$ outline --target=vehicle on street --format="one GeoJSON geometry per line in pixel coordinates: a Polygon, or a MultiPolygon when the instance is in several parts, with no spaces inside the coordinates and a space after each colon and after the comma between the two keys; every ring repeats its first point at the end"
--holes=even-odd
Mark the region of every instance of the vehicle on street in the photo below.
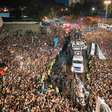
{"type": "Polygon", "coordinates": [[[82,41],[73,41],[71,42],[72,46],[72,49],[75,50],[80,50],[87,49],[87,48],[86,44],[82,41]]]}
{"type": "Polygon", "coordinates": [[[72,62],[71,71],[75,73],[84,73],[84,59],[82,55],[80,55],[80,52],[79,52],[75,53],[75,55],[73,57],[72,62]]]}

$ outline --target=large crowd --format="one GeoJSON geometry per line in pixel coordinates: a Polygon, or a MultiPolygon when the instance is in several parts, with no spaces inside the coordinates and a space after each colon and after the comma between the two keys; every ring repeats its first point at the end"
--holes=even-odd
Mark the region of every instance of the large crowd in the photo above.
{"type": "Polygon", "coordinates": [[[106,60],[100,60],[97,58],[96,57],[91,60],[90,63],[90,71],[89,75],[90,83],[89,81],[90,85],[89,83],[91,90],[91,95],[90,100],[91,104],[93,107],[95,109],[97,97],[99,96],[104,99],[104,101],[108,104],[111,109],[112,109],[112,87],[111,89],[112,81],[112,48],[111,44],[112,40],[112,32],[107,31],[103,29],[97,29],[96,31],[92,32],[88,32],[84,34],[85,38],[88,43],[94,42],[98,44],[106,58],[106,60]]]}
{"type": "Polygon", "coordinates": [[[90,101],[93,107],[95,108],[97,97],[98,96],[104,99],[107,104],[108,104],[111,109],[112,109],[112,60],[108,59],[110,60],[104,60],[106,61],[100,60],[95,57],[96,58],[93,58],[90,62],[90,80],[89,84],[90,82],[91,94],[90,101]]]}
{"type": "MultiPolygon", "coordinates": [[[[2,87],[0,87],[0,88],[2,92],[0,95],[0,108],[2,112],[80,112],[73,106],[73,102],[67,98],[65,94],[60,94],[57,87],[56,87],[50,83],[48,83],[49,71],[50,66],[55,59],[60,50],[59,46],[55,48],[53,47],[51,38],[48,38],[48,35],[35,33],[31,32],[27,32],[23,34],[19,32],[11,32],[5,31],[3,30],[0,34],[0,62],[4,62],[7,65],[8,69],[5,74],[2,78],[2,87]]],[[[90,85],[90,105],[95,109],[96,98],[97,96],[104,97],[104,100],[105,98],[107,104],[112,108],[112,94],[111,96],[112,89],[111,84],[112,86],[112,71],[111,60],[103,61],[99,61],[99,59],[95,58],[93,58],[90,62],[90,69],[88,85],[90,85]]],[[[112,33],[102,33],[102,29],[98,31],[93,36],[93,33],[86,33],[85,37],[86,37],[87,42],[94,41],[92,40],[99,42],[100,47],[101,46],[105,46],[99,41],[102,40],[108,36],[110,35],[107,35],[112,33]]],[[[110,48],[109,52],[108,57],[112,56],[111,46],[109,46],[110,48]]],[[[55,74],[58,75],[62,76],[65,71],[61,71],[64,72],[55,74]]],[[[66,73],[65,76],[66,78],[66,75],[68,80],[72,80],[73,77],[69,78],[68,77],[66,73]]],[[[107,50],[109,48],[103,47],[107,50]]],[[[65,91],[66,93],[66,87],[65,89],[64,93],[65,91]]],[[[110,39],[111,41],[111,38],[107,38],[110,39]]]]}
{"type": "Polygon", "coordinates": [[[42,81],[47,79],[49,67],[53,59],[55,59],[55,58],[58,53],[60,49],[58,47],[54,48],[51,43],[50,45],[49,39],[47,39],[45,35],[41,35],[41,38],[39,34],[33,34],[35,35],[30,34],[31,32],[27,34],[22,35],[17,32],[13,32],[3,31],[0,35],[0,48],[1,46],[0,53],[0,61],[5,63],[8,67],[7,73],[3,76],[2,80],[3,80],[1,91],[2,93],[0,99],[0,108],[2,112],[63,112],[79,112],[73,108],[71,103],[65,98],[59,94],[58,95],[54,86],[42,81]],[[46,91],[43,95],[42,89],[46,87],[46,91]],[[32,43],[32,39],[33,37],[33,41],[32,43]],[[44,85],[45,87],[42,86],[44,85]]]}
{"type": "Polygon", "coordinates": [[[98,44],[102,51],[105,56],[109,59],[111,59],[112,57],[112,32],[104,30],[105,29],[99,29],[93,32],[88,32],[84,34],[86,41],[90,43],[91,42],[96,42],[98,44]]]}

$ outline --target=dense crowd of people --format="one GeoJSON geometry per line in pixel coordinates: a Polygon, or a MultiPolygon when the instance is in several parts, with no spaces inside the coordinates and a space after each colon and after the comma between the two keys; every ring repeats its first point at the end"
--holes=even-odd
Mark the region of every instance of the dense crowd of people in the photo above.
{"type": "Polygon", "coordinates": [[[112,58],[112,46],[111,48],[112,44],[112,32],[104,30],[105,29],[99,29],[94,32],[88,32],[84,34],[85,38],[87,41],[88,42],[96,42],[98,44],[102,51],[105,56],[110,59],[112,58]]]}
{"type": "Polygon", "coordinates": [[[107,104],[108,104],[111,109],[112,109],[112,86],[111,88],[112,82],[112,60],[107,60],[103,61],[98,59],[96,57],[94,58],[90,61],[90,81],[91,95],[90,99],[91,99],[90,101],[94,108],[95,108],[97,97],[98,96],[104,99],[107,104]]]}
{"type": "Polygon", "coordinates": [[[91,92],[91,96],[90,98],[91,106],[92,104],[94,109],[95,109],[97,97],[99,96],[104,99],[107,104],[108,104],[111,109],[112,109],[112,89],[111,87],[112,83],[111,79],[112,81],[112,59],[111,61],[112,55],[112,49],[111,45],[112,39],[112,32],[107,31],[103,29],[97,29],[96,31],[92,32],[88,32],[84,34],[85,38],[88,43],[94,42],[98,44],[101,49],[107,60],[103,61],[102,59],[102,61],[97,58],[96,57],[91,60],[90,63],[90,74],[89,72],[90,78],[88,79],[92,80],[88,83],[90,83],[91,92]]]}
{"type": "MultiPolygon", "coordinates": [[[[53,44],[51,38],[47,38],[48,36],[49,35],[35,33],[31,32],[27,32],[23,34],[19,32],[11,32],[5,31],[3,30],[0,34],[0,63],[2,62],[6,64],[7,68],[5,75],[0,78],[2,82],[0,85],[1,92],[0,97],[0,105],[2,112],[79,112],[79,110],[74,107],[73,104],[64,94],[65,93],[66,94],[67,87],[64,88],[64,93],[62,94],[61,95],[59,90],[58,92],[58,88],[54,86],[55,84],[48,83],[48,78],[50,73],[50,69],[52,69],[51,65],[55,62],[55,59],[57,55],[60,51],[60,47],[56,46],[53,47],[53,44]]],[[[112,110],[112,94],[111,96],[112,89],[111,84],[112,86],[112,74],[111,76],[112,70],[111,72],[112,64],[112,60],[102,61],[96,58],[93,58],[90,62],[90,71],[89,75],[90,81],[89,79],[88,85],[90,85],[90,105],[95,109],[96,98],[97,96],[104,97],[104,98],[106,102],[111,108],[112,110]]],[[[102,30],[97,30],[93,36],[93,32],[87,33],[84,35],[87,42],[94,41],[98,42],[101,47],[105,49],[108,54],[109,59],[112,56],[111,43],[109,45],[109,49],[103,46],[108,46],[104,42],[104,38],[112,40],[110,39],[112,38],[105,38],[110,35],[111,37],[111,32],[109,33],[105,31],[102,34],[102,30]]],[[[62,70],[58,71],[63,73],[51,73],[55,76],[65,77],[66,77],[67,82],[66,80],[66,83],[71,81],[73,79],[73,75],[72,73],[71,75],[69,70],[69,74],[65,73],[66,69],[65,71],[62,70]],[[64,74],[65,76],[62,75],[64,74]]],[[[105,40],[106,42],[110,42],[109,40],[105,40]]],[[[69,92],[71,92],[70,88],[69,90],[68,88],[69,92]]],[[[60,84],[63,84],[63,80],[62,83],[60,84]]],[[[68,87],[69,88],[70,84],[68,87]]]]}
{"type": "Polygon", "coordinates": [[[56,92],[55,88],[50,85],[46,83],[44,84],[43,81],[47,78],[49,65],[56,56],[58,53],[60,49],[49,45],[49,40],[48,38],[47,40],[45,35],[41,35],[41,37],[40,38],[38,34],[33,35],[27,34],[29,35],[21,35],[16,32],[11,32],[3,31],[0,36],[0,48],[1,46],[0,52],[0,56],[1,62],[3,62],[7,65],[8,69],[6,73],[2,78],[3,81],[1,89],[0,87],[2,93],[0,99],[0,103],[2,112],[30,112],[47,112],[45,111],[52,112],[73,112],[78,112],[78,110],[75,110],[67,99],[60,95],[57,95],[56,92]],[[43,84],[46,86],[47,90],[46,90],[45,94],[43,94],[42,90],[43,84]],[[32,36],[34,36],[33,41],[32,43],[32,36]]]}

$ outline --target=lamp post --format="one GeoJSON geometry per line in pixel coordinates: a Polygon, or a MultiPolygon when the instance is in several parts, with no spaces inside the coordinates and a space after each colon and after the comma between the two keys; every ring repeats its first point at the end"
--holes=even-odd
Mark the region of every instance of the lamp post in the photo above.
{"type": "Polygon", "coordinates": [[[92,17],[94,13],[96,9],[97,8],[93,7],[91,8],[92,12],[92,17]]]}
{"type": "Polygon", "coordinates": [[[108,16],[108,7],[111,3],[111,0],[105,0],[104,3],[106,7],[105,18],[109,17],[108,16]]]}
{"type": "Polygon", "coordinates": [[[24,15],[24,10],[26,9],[25,5],[24,7],[20,6],[21,16],[23,19],[24,15]]]}

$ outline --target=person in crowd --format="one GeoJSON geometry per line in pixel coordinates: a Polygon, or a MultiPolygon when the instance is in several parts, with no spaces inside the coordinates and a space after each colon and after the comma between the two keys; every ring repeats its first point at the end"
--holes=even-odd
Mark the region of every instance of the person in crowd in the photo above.
{"type": "Polygon", "coordinates": [[[0,95],[2,93],[3,85],[3,77],[5,74],[8,68],[6,64],[1,62],[0,65],[0,95]]]}
{"type": "Polygon", "coordinates": [[[64,43],[62,48],[62,52],[67,52],[68,45],[70,42],[70,34],[68,33],[66,33],[64,39],[64,43]]]}
{"type": "Polygon", "coordinates": [[[80,29],[77,29],[74,36],[76,37],[74,38],[79,40],[81,37],[82,36],[81,33],[80,29]]]}
{"type": "Polygon", "coordinates": [[[0,77],[4,76],[6,71],[7,71],[8,68],[6,64],[4,63],[0,63],[0,77]]]}
{"type": "Polygon", "coordinates": [[[59,39],[58,35],[55,35],[53,38],[53,44],[54,48],[57,48],[59,44],[59,39]]]}

